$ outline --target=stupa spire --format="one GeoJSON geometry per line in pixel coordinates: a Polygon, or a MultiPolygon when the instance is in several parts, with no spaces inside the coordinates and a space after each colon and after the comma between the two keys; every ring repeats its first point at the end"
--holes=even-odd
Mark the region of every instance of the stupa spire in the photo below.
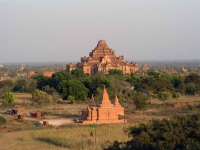
{"type": "Polygon", "coordinates": [[[104,89],[102,95],[102,99],[99,104],[101,106],[107,106],[105,107],[109,106],[113,106],[110,101],[109,98],[105,85],[104,84],[104,89]]]}
{"type": "Polygon", "coordinates": [[[120,105],[117,95],[117,93],[115,97],[114,105],[120,105]]]}
{"type": "Polygon", "coordinates": [[[92,107],[96,106],[96,104],[94,100],[93,93],[92,95],[89,106],[92,107]]]}

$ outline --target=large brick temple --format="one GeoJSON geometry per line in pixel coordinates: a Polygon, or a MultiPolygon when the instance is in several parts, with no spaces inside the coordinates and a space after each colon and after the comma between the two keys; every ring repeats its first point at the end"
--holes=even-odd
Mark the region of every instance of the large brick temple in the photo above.
{"type": "Polygon", "coordinates": [[[82,110],[82,113],[80,118],[79,119],[79,123],[86,124],[91,124],[95,123],[95,124],[120,123],[125,123],[126,121],[125,119],[121,119],[118,117],[123,116],[124,116],[124,109],[120,104],[116,95],[114,103],[113,105],[110,100],[106,89],[104,85],[104,90],[103,92],[101,101],[97,104],[95,103],[93,95],[92,98],[91,98],[89,106],[84,110],[82,110]]]}
{"type": "Polygon", "coordinates": [[[99,72],[103,72],[106,74],[108,73],[109,69],[117,69],[122,70],[124,74],[129,74],[132,72],[136,72],[138,69],[138,65],[137,63],[129,62],[128,61],[124,62],[124,57],[122,56],[116,57],[116,54],[114,50],[110,49],[107,45],[105,40],[100,40],[97,45],[96,48],[89,53],[89,57],[83,56],[85,57],[81,57],[81,62],[76,64],[72,64],[72,63],[66,65],[66,70],[67,72],[71,72],[74,69],[79,68],[81,69],[86,73],[90,75],[94,75],[95,74],[99,71],[99,72]]]}

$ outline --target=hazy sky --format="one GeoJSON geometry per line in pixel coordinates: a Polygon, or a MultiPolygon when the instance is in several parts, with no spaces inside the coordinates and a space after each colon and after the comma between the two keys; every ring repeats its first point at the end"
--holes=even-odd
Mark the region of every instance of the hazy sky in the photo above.
{"type": "Polygon", "coordinates": [[[169,60],[200,59],[200,0],[0,0],[0,63],[7,62],[27,62],[60,61],[79,61],[81,56],[88,56],[91,51],[96,47],[97,43],[100,39],[105,39],[109,47],[116,51],[117,56],[124,55],[125,60],[169,60]]]}

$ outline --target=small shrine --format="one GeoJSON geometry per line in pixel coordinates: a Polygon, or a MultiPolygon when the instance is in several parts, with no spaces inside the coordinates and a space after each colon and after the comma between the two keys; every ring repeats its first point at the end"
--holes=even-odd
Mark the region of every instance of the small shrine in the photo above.
{"type": "Polygon", "coordinates": [[[42,75],[48,77],[52,77],[52,75],[56,72],[50,71],[44,71],[43,70],[42,75]]]}
{"type": "Polygon", "coordinates": [[[188,70],[184,68],[184,65],[181,70],[181,73],[186,73],[187,71],[188,70]]]}
{"type": "Polygon", "coordinates": [[[85,109],[87,110],[82,110],[82,113],[80,119],[79,117],[79,122],[83,124],[89,124],[93,123],[100,124],[121,123],[125,123],[126,121],[126,119],[121,119],[118,117],[123,116],[124,116],[124,109],[120,104],[117,96],[116,94],[115,100],[113,105],[109,99],[109,96],[105,87],[104,85],[104,90],[103,92],[101,101],[97,104],[95,103],[93,95],[92,95],[89,106],[85,109]]]}
{"type": "Polygon", "coordinates": [[[141,68],[144,72],[145,71],[149,70],[149,68],[147,64],[146,63],[145,61],[143,65],[141,68]]]}
{"type": "Polygon", "coordinates": [[[22,64],[19,70],[22,71],[25,69],[24,65],[22,64]]]}
{"type": "Polygon", "coordinates": [[[30,78],[35,76],[37,74],[33,71],[29,71],[27,74],[27,77],[30,78]]]}

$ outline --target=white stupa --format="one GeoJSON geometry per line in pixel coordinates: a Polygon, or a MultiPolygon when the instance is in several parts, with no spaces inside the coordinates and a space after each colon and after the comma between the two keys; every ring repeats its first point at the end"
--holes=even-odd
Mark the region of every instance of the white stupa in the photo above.
{"type": "Polygon", "coordinates": [[[3,68],[3,66],[4,65],[0,64],[0,68],[3,68]]]}

